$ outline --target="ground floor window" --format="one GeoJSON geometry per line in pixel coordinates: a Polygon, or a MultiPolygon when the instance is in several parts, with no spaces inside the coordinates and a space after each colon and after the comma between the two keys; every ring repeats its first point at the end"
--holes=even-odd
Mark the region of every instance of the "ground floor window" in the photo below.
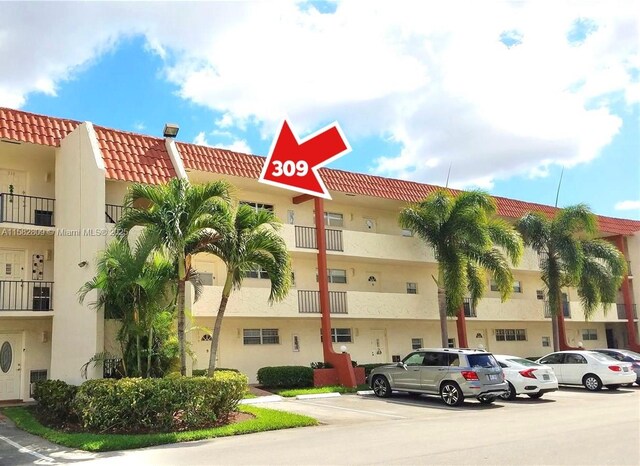
{"type": "Polygon", "coordinates": [[[496,341],[527,341],[526,334],[526,329],[496,329],[495,331],[496,341]]]}
{"type": "Polygon", "coordinates": [[[423,339],[421,338],[412,338],[411,341],[412,349],[415,350],[419,349],[423,347],[423,339]]]}
{"type": "Polygon", "coordinates": [[[451,348],[455,348],[456,346],[455,338],[448,338],[448,347],[451,348]]]}
{"type": "Polygon", "coordinates": [[[549,347],[551,346],[550,337],[546,336],[543,336],[542,339],[542,346],[545,347],[549,347]]]}
{"type": "MultiPolygon", "coordinates": [[[[333,343],[353,343],[351,328],[331,328],[331,339],[333,343]]],[[[322,342],[322,331],[320,328],[321,338],[322,342]]]]}
{"type": "Polygon", "coordinates": [[[582,340],[585,341],[589,341],[589,340],[593,341],[598,340],[597,331],[596,329],[583,329],[582,332],[582,340]]]}
{"type": "Polygon", "coordinates": [[[279,344],[279,333],[278,329],[243,329],[243,342],[245,345],[260,344],[279,344]]]}

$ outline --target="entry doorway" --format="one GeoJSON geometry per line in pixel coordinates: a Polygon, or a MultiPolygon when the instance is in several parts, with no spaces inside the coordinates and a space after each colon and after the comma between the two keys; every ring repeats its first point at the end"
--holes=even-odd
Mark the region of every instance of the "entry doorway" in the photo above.
{"type": "Polygon", "coordinates": [[[370,346],[371,352],[370,359],[371,359],[369,363],[382,363],[389,362],[386,349],[386,334],[385,330],[379,329],[372,329],[371,332],[371,337],[370,346]]]}
{"type": "Polygon", "coordinates": [[[0,401],[9,400],[16,400],[20,399],[21,387],[22,343],[22,334],[17,333],[15,334],[0,334],[0,401]]]}

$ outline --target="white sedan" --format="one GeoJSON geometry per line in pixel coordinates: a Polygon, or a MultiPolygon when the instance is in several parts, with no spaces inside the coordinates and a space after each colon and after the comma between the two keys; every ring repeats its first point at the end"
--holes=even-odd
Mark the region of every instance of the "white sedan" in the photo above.
{"type": "Polygon", "coordinates": [[[573,385],[582,385],[590,391],[599,391],[603,385],[612,390],[618,389],[621,385],[635,382],[636,376],[631,363],[619,361],[608,356],[594,351],[582,350],[572,350],[552,353],[537,360],[537,362],[549,366],[553,369],[560,384],[573,385]]]}
{"type": "Polygon", "coordinates": [[[518,395],[525,394],[532,398],[536,399],[541,397],[546,393],[558,390],[558,381],[552,368],[537,363],[533,361],[515,356],[503,355],[494,355],[501,367],[509,384],[509,392],[501,397],[505,400],[513,400],[518,395]]]}

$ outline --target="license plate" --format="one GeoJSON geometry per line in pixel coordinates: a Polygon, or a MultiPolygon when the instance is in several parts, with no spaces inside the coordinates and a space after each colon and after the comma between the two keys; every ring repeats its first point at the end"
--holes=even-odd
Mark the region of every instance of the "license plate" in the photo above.
{"type": "Polygon", "coordinates": [[[550,378],[548,374],[543,374],[543,380],[549,380],[550,378]]]}
{"type": "Polygon", "coordinates": [[[626,372],[630,371],[629,370],[629,368],[627,367],[623,367],[623,371],[626,372]]]}
{"type": "Polygon", "coordinates": [[[499,380],[499,379],[498,375],[494,374],[490,374],[489,373],[488,378],[490,381],[495,381],[499,380]]]}

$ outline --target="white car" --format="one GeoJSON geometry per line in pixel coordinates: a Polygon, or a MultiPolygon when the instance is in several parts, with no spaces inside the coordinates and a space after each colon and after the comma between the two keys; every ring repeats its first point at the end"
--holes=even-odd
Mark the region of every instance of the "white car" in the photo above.
{"type": "Polygon", "coordinates": [[[569,350],[549,354],[537,360],[538,363],[549,366],[553,369],[560,384],[573,385],[582,385],[590,391],[599,391],[603,385],[612,390],[618,389],[621,385],[635,382],[636,376],[631,363],[619,361],[601,353],[584,350],[569,350]]]}
{"type": "Polygon", "coordinates": [[[541,397],[546,393],[558,390],[558,381],[552,368],[533,361],[515,356],[505,355],[494,355],[501,367],[509,384],[509,392],[501,396],[504,400],[511,400],[515,399],[517,395],[525,394],[532,398],[536,399],[541,397]]]}

